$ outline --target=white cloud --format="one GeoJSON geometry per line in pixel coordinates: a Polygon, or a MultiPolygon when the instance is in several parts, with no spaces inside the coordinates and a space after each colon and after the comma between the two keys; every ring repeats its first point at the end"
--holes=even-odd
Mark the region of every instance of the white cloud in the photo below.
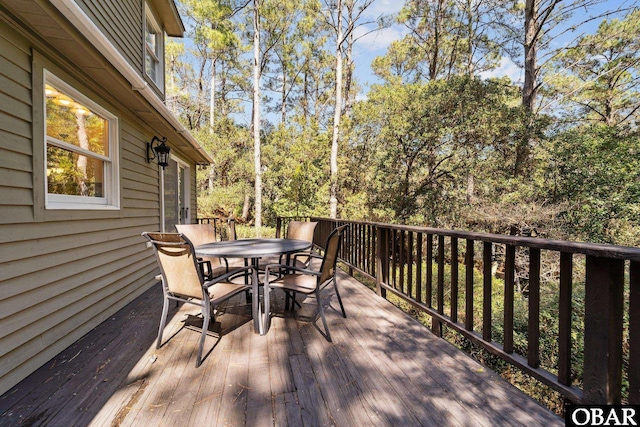
{"type": "Polygon", "coordinates": [[[377,18],[381,15],[397,14],[401,10],[404,5],[404,1],[396,0],[375,0],[368,9],[364,12],[368,18],[377,18]]]}
{"type": "Polygon", "coordinates": [[[508,58],[504,56],[501,60],[499,67],[494,70],[484,72],[480,73],[480,77],[483,79],[508,76],[513,83],[518,83],[523,81],[523,70],[508,58]]]}
{"type": "Polygon", "coordinates": [[[373,31],[376,27],[373,25],[365,27],[359,27],[354,30],[354,37],[358,39],[356,45],[361,51],[376,52],[379,54],[383,54],[392,42],[403,38],[406,34],[406,29],[399,26],[395,26],[379,30],[373,31]]]}

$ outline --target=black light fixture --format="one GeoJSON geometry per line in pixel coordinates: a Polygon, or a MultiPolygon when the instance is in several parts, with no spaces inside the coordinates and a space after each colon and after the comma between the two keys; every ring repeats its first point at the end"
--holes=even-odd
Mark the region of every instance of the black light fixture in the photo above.
{"type": "Polygon", "coordinates": [[[151,141],[152,142],[147,143],[147,162],[150,163],[150,161],[157,158],[158,164],[160,166],[164,169],[168,165],[169,159],[170,148],[165,144],[168,138],[164,137],[160,139],[155,135],[151,141]]]}

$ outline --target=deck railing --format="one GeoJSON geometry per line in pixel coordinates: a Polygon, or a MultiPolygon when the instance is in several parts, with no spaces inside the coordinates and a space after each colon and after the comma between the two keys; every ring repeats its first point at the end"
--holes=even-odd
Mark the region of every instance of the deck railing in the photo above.
{"type": "MultiPolygon", "coordinates": [[[[353,221],[309,218],[318,222],[314,239],[315,244],[322,247],[330,232],[338,225],[349,224],[340,255],[352,275],[356,271],[374,281],[378,295],[385,297],[390,293],[408,302],[415,308],[431,316],[433,333],[442,336],[444,326],[458,333],[555,390],[574,403],[593,404],[640,404],[640,249],[608,245],[549,240],[545,239],[353,221]],[[541,330],[540,308],[541,296],[550,281],[556,281],[559,295],[555,296],[557,333],[553,340],[557,342],[557,366],[541,367],[541,335],[550,332],[541,330]],[[572,319],[582,304],[576,299],[577,290],[584,291],[584,329],[577,332],[584,336],[584,353],[582,371],[582,382],[574,382],[572,376],[572,344],[577,338],[572,335],[572,319]],[[518,297],[526,301],[526,350],[518,354],[514,342],[514,302],[518,297]],[[482,309],[474,311],[474,285],[476,276],[481,276],[482,309]],[[494,301],[494,287],[503,282],[496,280],[496,264],[503,268],[504,288],[496,294],[501,295],[502,301],[494,301]],[[497,326],[502,326],[499,343],[495,332],[497,326]],[[623,386],[628,389],[623,400],[623,386]]],[[[280,233],[290,218],[278,219],[280,233]]]]}

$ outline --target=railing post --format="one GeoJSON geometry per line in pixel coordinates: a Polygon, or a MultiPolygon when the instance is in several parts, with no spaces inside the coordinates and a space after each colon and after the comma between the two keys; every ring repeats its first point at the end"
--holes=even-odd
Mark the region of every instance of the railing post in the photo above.
{"type": "Polygon", "coordinates": [[[621,400],[623,317],[624,302],[623,297],[624,261],[592,256],[587,256],[586,263],[585,306],[584,373],[584,383],[583,404],[619,404],[621,400]]]}
{"type": "Polygon", "coordinates": [[[558,381],[562,384],[567,385],[571,385],[571,346],[572,340],[571,336],[572,320],[572,292],[573,270],[573,262],[572,253],[562,252],[560,256],[559,301],[559,323],[558,356],[558,381]]]}
{"type": "Polygon", "coordinates": [[[383,228],[378,226],[376,229],[376,291],[379,296],[386,298],[386,290],[382,286],[385,277],[387,277],[388,265],[388,251],[387,232],[383,228]]]}
{"type": "Polygon", "coordinates": [[[640,305],[640,262],[634,261],[630,261],[630,287],[629,310],[629,365],[628,369],[629,383],[629,404],[636,405],[640,405],[640,310],[637,309],[640,305]]]}
{"type": "Polygon", "coordinates": [[[276,221],[276,238],[280,238],[281,237],[282,219],[281,217],[278,217],[276,221]]]}

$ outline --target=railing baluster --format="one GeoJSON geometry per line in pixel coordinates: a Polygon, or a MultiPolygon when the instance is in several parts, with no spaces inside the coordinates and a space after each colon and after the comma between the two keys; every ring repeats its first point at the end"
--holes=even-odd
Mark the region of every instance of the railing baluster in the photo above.
{"type": "Polygon", "coordinates": [[[530,248],[529,278],[528,299],[529,314],[528,325],[528,365],[534,368],[538,368],[540,363],[539,350],[539,339],[540,331],[539,326],[540,322],[539,318],[540,306],[540,250],[536,248],[530,248]]]}
{"type": "Polygon", "coordinates": [[[392,265],[391,269],[392,269],[391,273],[393,282],[393,289],[397,289],[397,261],[397,230],[393,228],[392,232],[391,251],[392,265]]]}
{"type": "Polygon", "coordinates": [[[629,404],[634,405],[640,405],[640,310],[637,308],[640,307],[640,262],[634,261],[630,261],[630,285],[629,314],[629,362],[628,371],[629,393],[629,404]]]}
{"type": "Polygon", "coordinates": [[[513,353],[513,336],[514,314],[514,294],[515,282],[514,278],[515,272],[515,246],[511,245],[505,245],[505,261],[504,272],[505,276],[504,281],[505,290],[504,295],[504,316],[503,325],[504,335],[503,348],[506,353],[513,353]]]}
{"type": "Polygon", "coordinates": [[[492,300],[492,242],[484,242],[483,247],[483,328],[482,335],[484,340],[488,342],[492,342],[492,306],[491,308],[492,300]]]}
{"type": "Polygon", "coordinates": [[[425,291],[425,301],[428,307],[432,309],[432,279],[433,267],[432,263],[433,257],[433,234],[427,234],[426,249],[426,268],[425,291]]]}
{"type": "Polygon", "coordinates": [[[584,385],[583,404],[619,404],[621,399],[622,339],[623,311],[623,292],[624,264],[623,260],[617,260],[592,256],[587,256],[586,265],[585,306],[584,373],[584,385]]]}
{"type": "Polygon", "coordinates": [[[468,238],[466,241],[465,268],[465,329],[472,332],[474,329],[474,315],[473,317],[474,304],[474,241],[468,238]]]}
{"type": "Polygon", "coordinates": [[[378,255],[377,246],[377,227],[373,226],[370,226],[369,229],[370,243],[369,247],[370,253],[370,258],[369,262],[372,276],[377,277],[378,272],[377,269],[377,253],[378,255]]]}
{"type": "Polygon", "coordinates": [[[423,233],[417,233],[416,250],[416,300],[420,303],[423,301],[422,296],[422,265],[423,263],[422,250],[423,242],[422,244],[423,237],[423,233]]]}
{"type": "Polygon", "coordinates": [[[571,384],[571,353],[572,297],[573,261],[571,253],[562,252],[560,256],[559,299],[559,332],[558,349],[559,353],[558,358],[558,381],[562,384],[567,385],[571,384]]]}
{"type": "Polygon", "coordinates": [[[455,237],[451,237],[451,270],[450,274],[451,278],[451,318],[452,322],[457,323],[458,319],[458,239],[455,237]]]}
{"type": "Polygon", "coordinates": [[[408,240],[407,263],[408,267],[407,280],[407,292],[406,292],[409,297],[412,297],[413,285],[413,239],[413,232],[409,231],[408,234],[408,240]]]}
{"type": "MultiPolygon", "coordinates": [[[[444,235],[438,235],[438,252],[437,261],[438,265],[437,282],[437,294],[436,298],[437,306],[437,310],[439,314],[444,314],[444,268],[445,254],[444,235]]],[[[437,336],[442,336],[442,322],[434,317],[432,320],[432,329],[437,336]]]]}
{"type": "Polygon", "coordinates": [[[403,294],[405,291],[405,267],[406,263],[405,246],[405,238],[406,234],[404,230],[400,230],[400,248],[399,253],[400,275],[399,280],[400,284],[399,285],[399,289],[403,294]]]}

